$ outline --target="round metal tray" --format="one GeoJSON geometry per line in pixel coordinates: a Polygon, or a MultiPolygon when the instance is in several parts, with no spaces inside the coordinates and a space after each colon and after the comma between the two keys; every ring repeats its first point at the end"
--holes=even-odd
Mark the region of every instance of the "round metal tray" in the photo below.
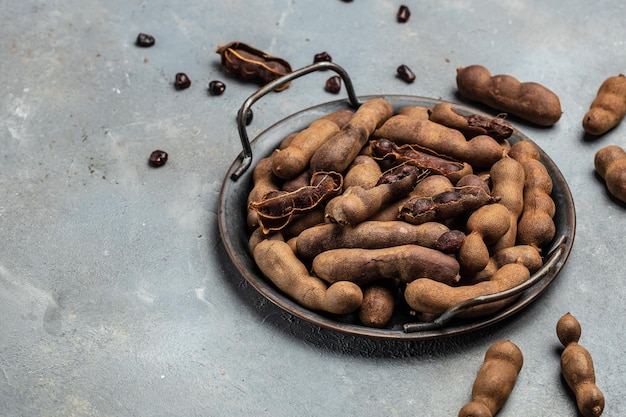
{"type": "MultiPolygon", "coordinates": [[[[244,150],[233,163],[223,181],[218,208],[218,219],[220,234],[230,259],[242,275],[259,293],[279,307],[295,316],[324,328],[352,335],[381,339],[414,340],[431,339],[470,332],[489,326],[515,314],[536,300],[557,277],[570,253],[575,235],[576,219],[574,204],[571,193],[565,179],[556,165],[544,151],[540,149],[541,159],[553,179],[552,197],[557,208],[555,216],[556,235],[551,245],[543,250],[544,265],[524,284],[504,292],[475,298],[455,306],[431,322],[418,322],[406,311],[397,311],[387,328],[379,329],[360,325],[355,314],[341,317],[309,310],[301,306],[280,291],[260,272],[248,250],[248,239],[250,235],[247,225],[247,198],[252,186],[252,174],[254,162],[269,155],[288,134],[302,130],[315,120],[334,111],[358,106],[360,102],[377,97],[388,99],[396,111],[405,106],[433,106],[442,101],[430,98],[400,95],[356,96],[348,75],[341,67],[333,63],[324,62],[300,69],[263,87],[245,101],[238,113],[238,124],[240,136],[244,150]],[[300,111],[278,122],[261,133],[253,140],[249,142],[245,126],[245,114],[254,102],[278,86],[311,72],[324,68],[333,70],[343,78],[349,99],[332,101],[300,111]],[[507,298],[518,294],[516,301],[491,315],[469,320],[462,320],[456,317],[458,313],[476,305],[507,298]]],[[[480,111],[454,102],[455,110],[467,114],[485,114],[480,111]]],[[[512,144],[522,140],[532,140],[516,130],[509,140],[512,144]]]]}

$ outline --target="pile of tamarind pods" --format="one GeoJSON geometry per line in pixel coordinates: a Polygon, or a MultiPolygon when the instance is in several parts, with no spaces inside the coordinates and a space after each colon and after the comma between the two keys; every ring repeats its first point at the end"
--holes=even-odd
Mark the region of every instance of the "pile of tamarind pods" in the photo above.
{"type": "MultiPolygon", "coordinates": [[[[539,149],[529,140],[508,142],[515,129],[502,117],[491,118],[457,111],[452,103],[441,102],[430,107],[408,106],[395,112],[390,102],[381,97],[367,100],[355,110],[339,110],[313,121],[306,128],[283,139],[277,149],[256,164],[253,174],[253,186],[248,196],[249,249],[259,269],[278,289],[307,309],[338,315],[357,314],[361,325],[385,329],[397,309],[409,310],[416,320],[432,320],[464,300],[504,291],[524,283],[543,263],[542,252],[555,236],[555,205],[551,195],[553,182],[541,159],[539,149]]],[[[458,317],[475,318],[496,312],[516,300],[511,298],[476,306],[465,311],[458,317]]]]}

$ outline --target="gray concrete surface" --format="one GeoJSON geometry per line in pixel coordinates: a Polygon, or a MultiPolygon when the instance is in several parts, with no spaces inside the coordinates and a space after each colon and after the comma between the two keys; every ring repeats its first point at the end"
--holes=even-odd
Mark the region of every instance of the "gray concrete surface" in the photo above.
{"type": "MultiPolygon", "coordinates": [[[[469,399],[472,382],[487,347],[495,340],[510,339],[521,347],[526,360],[516,387],[499,416],[576,416],[575,405],[559,374],[559,345],[553,329],[558,318],[569,310],[583,323],[582,342],[594,356],[598,384],[606,394],[606,417],[626,414],[622,323],[626,293],[623,281],[625,207],[609,197],[593,170],[594,151],[609,144],[624,145],[625,124],[597,139],[583,137],[581,119],[604,78],[625,71],[625,4],[618,1],[461,1],[409,2],[412,18],[404,25],[395,21],[400,2],[275,0],[271,1],[61,1],[0,1],[0,350],[0,416],[451,416],[469,399]],[[224,175],[241,150],[235,124],[236,111],[256,87],[230,78],[220,70],[216,46],[237,39],[289,60],[295,69],[310,64],[315,53],[325,51],[349,71],[359,95],[406,94],[456,101],[455,68],[476,63],[523,80],[543,83],[559,95],[565,113],[556,126],[545,130],[513,119],[514,125],[538,143],[560,167],[573,193],[578,219],[574,248],[560,276],[535,303],[514,317],[482,331],[434,341],[392,343],[342,335],[319,328],[288,315],[257,294],[236,271],[226,255],[217,227],[217,202],[224,175]],[[148,154],[158,147],[170,153],[169,163],[158,170],[147,166],[148,154]],[[418,76],[410,86],[395,77],[395,68],[406,63],[418,76]],[[171,86],[176,72],[186,72],[193,82],[189,90],[177,91],[171,86]],[[156,46],[144,50],[133,45],[139,31],[156,36],[156,46]],[[221,78],[228,87],[220,97],[207,94],[208,81],[221,78]]],[[[302,79],[282,93],[270,95],[254,106],[253,135],[293,112],[337,98],[323,91],[324,73],[302,79]]]]}

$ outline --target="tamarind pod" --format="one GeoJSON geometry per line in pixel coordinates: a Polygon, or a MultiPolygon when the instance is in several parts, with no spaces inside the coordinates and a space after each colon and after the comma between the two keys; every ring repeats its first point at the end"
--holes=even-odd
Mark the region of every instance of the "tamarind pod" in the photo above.
{"type": "Polygon", "coordinates": [[[511,147],[510,156],[522,165],[525,175],[523,198],[523,210],[518,221],[517,244],[533,245],[540,249],[548,245],[556,235],[556,227],[553,219],[556,209],[554,201],[550,195],[553,188],[553,182],[545,166],[540,160],[540,154],[536,145],[529,141],[520,141],[511,147]]]}
{"type": "Polygon", "coordinates": [[[618,145],[608,145],[598,150],[594,157],[594,166],[596,171],[605,182],[608,190],[613,196],[623,202],[626,202],[626,151],[618,145]]]}
{"type": "Polygon", "coordinates": [[[256,263],[264,275],[280,290],[304,307],[313,310],[319,310],[337,314],[347,314],[356,311],[359,307],[363,298],[362,290],[352,282],[338,282],[330,286],[320,279],[310,275],[307,268],[295,255],[288,243],[280,240],[267,239],[260,242],[254,247],[253,256],[256,263]]]}
{"type": "Polygon", "coordinates": [[[459,251],[458,258],[463,274],[473,274],[484,269],[487,265],[490,258],[488,247],[502,237],[508,230],[510,226],[510,219],[508,210],[504,205],[497,203],[481,206],[471,214],[467,221],[466,228],[469,233],[464,240],[462,245],[459,251]]]}
{"type": "Polygon", "coordinates": [[[534,245],[517,245],[511,247],[505,248],[497,252],[493,257],[498,267],[512,263],[520,263],[530,270],[531,274],[537,271],[543,264],[543,260],[539,251],[534,245]]]}
{"type": "MultiPolygon", "coordinates": [[[[530,277],[530,273],[526,267],[518,263],[503,265],[494,273],[490,280],[477,283],[472,285],[452,286],[429,277],[419,278],[407,284],[404,295],[409,306],[419,312],[439,315],[462,302],[480,296],[492,294],[510,289],[527,281],[530,277]]],[[[502,300],[475,306],[459,314],[458,317],[478,317],[497,311],[516,299],[516,296],[502,300]]]]}
{"type": "Polygon", "coordinates": [[[260,227],[256,227],[251,234],[248,241],[248,248],[251,254],[254,250],[254,249],[258,243],[264,240],[270,240],[268,239],[277,240],[285,241],[283,234],[280,232],[269,233],[269,234],[264,233],[260,227]]]}
{"type": "Polygon", "coordinates": [[[259,226],[259,218],[257,212],[249,208],[251,202],[259,200],[266,194],[279,190],[278,179],[273,174],[271,157],[267,157],[260,160],[255,167],[253,171],[253,187],[248,196],[247,201],[248,205],[247,222],[249,228],[252,229],[259,226]]]}
{"type": "Polygon", "coordinates": [[[333,171],[342,173],[349,166],[365,144],[373,131],[393,114],[393,108],[389,102],[381,97],[364,102],[354,113],[351,118],[331,139],[327,141],[318,148],[311,158],[310,163],[311,168],[315,171],[333,171]]]}
{"type": "Polygon", "coordinates": [[[369,285],[363,289],[363,300],[358,311],[359,320],[365,326],[377,328],[384,328],[392,318],[395,306],[395,299],[394,295],[395,287],[391,280],[380,280],[369,285]]]}
{"type": "Polygon", "coordinates": [[[487,135],[495,139],[496,141],[501,142],[510,137],[514,131],[513,127],[507,122],[503,116],[489,117],[478,114],[465,115],[457,112],[453,107],[452,103],[446,102],[435,104],[429,111],[429,119],[434,122],[456,129],[462,132],[466,138],[472,138],[479,135],[487,135]]]}
{"type": "Polygon", "coordinates": [[[504,265],[512,263],[520,263],[528,269],[531,274],[535,273],[543,264],[543,259],[537,247],[530,245],[517,245],[502,249],[491,256],[487,264],[484,269],[470,276],[464,276],[464,283],[471,284],[491,279],[497,269],[504,265]]]}
{"type": "Polygon", "coordinates": [[[469,140],[459,131],[428,120],[422,120],[399,114],[391,117],[372,133],[372,139],[386,138],[400,145],[409,144],[416,144],[443,155],[468,163],[475,169],[489,167],[502,157],[502,148],[498,142],[489,136],[485,135],[479,135],[469,140]]]}
{"type": "Polygon", "coordinates": [[[315,172],[312,177],[310,186],[306,186],[292,192],[285,192],[279,191],[267,193],[260,201],[254,201],[249,204],[249,208],[258,213],[260,226],[265,233],[280,230],[286,226],[291,220],[294,214],[312,209],[324,201],[340,192],[344,178],[340,174],[333,172],[327,173],[315,172]]]}
{"type": "Polygon", "coordinates": [[[626,78],[622,73],[617,76],[609,77],[603,82],[582,121],[583,129],[589,134],[598,136],[607,132],[619,124],[626,114],[626,78]]]}
{"type": "Polygon", "coordinates": [[[478,65],[472,65],[464,68],[458,68],[456,80],[459,93],[467,99],[480,102],[499,111],[509,113],[541,126],[552,126],[560,119],[562,112],[559,98],[555,93],[540,84],[532,82],[522,82],[509,75],[492,75],[485,67],[478,65]]]}
{"type": "Polygon", "coordinates": [[[320,118],[328,120],[336,124],[340,129],[353,117],[354,111],[347,109],[341,109],[332,112],[320,118]]]}
{"type": "Polygon", "coordinates": [[[414,145],[408,144],[399,146],[387,139],[379,139],[370,141],[371,154],[375,160],[385,161],[386,160],[414,165],[429,172],[446,176],[453,182],[457,182],[461,177],[472,173],[472,168],[469,164],[452,160],[444,157],[418,145],[414,145]]]}
{"type": "Polygon", "coordinates": [[[407,116],[416,119],[425,120],[429,120],[429,108],[422,106],[406,106],[398,110],[397,114],[407,116]]]}
{"type": "Polygon", "coordinates": [[[300,235],[304,231],[317,225],[324,224],[325,221],[324,208],[318,205],[318,206],[310,210],[301,212],[293,216],[287,225],[283,228],[281,230],[286,240],[300,235]]]}
{"type": "Polygon", "coordinates": [[[272,155],[272,166],[273,172],[278,178],[289,179],[294,178],[308,168],[311,157],[320,146],[339,131],[339,126],[330,120],[324,119],[318,119],[313,122],[305,129],[298,133],[286,148],[282,149],[276,149],[272,155]]]}
{"type": "MultiPolygon", "coordinates": [[[[446,191],[453,189],[454,187],[450,179],[442,175],[430,175],[421,180],[414,188],[409,195],[412,197],[431,197],[440,193],[446,191]]],[[[491,192],[488,188],[486,192],[491,192]]]]}
{"type": "Polygon", "coordinates": [[[488,183],[488,174],[486,177],[482,177],[476,174],[470,174],[462,177],[456,184],[457,187],[472,186],[476,186],[481,188],[487,193],[491,193],[488,183]]]}
{"type": "Polygon", "coordinates": [[[459,412],[458,417],[493,417],[502,407],[509,397],[515,385],[519,373],[523,365],[523,355],[520,349],[512,342],[508,340],[502,340],[494,343],[489,347],[485,355],[483,363],[477,375],[472,388],[472,401],[463,406],[459,412]]]}
{"type": "Polygon", "coordinates": [[[551,242],[556,234],[556,226],[553,219],[556,208],[553,199],[542,191],[532,188],[524,191],[524,209],[518,221],[516,243],[520,245],[532,245],[539,249],[544,248],[551,242]]]}
{"type": "MultiPolygon", "coordinates": [[[[241,42],[231,42],[225,45],[217,47],[216,51],[221,57],[221,65],[227,72],[243,80],[259,84],[264,85],[287,74],[292,72],[291,66],[286,60],[272,56],[260,50],[241,42]]],[[[289,87],[290,83],[286,83],[274,90],[281,91],[289,87]]]]}
{"type": "Polygon", "coordinates": [[[459,265],[455,258],[436,250],[416,245],[409,244],[377,249],[349,248],[332,249],[321,253],[313,259],[312,268],[316,275],[325,281],[332,283],[338,281],[349,281],[363,286],[378,279],[398,279],[405,282],[409,282],[423,276],[429,276],[452,285],[459,280],[459,265]]]}
{"type": "Polygon", "coordinates": [[[284,181],[280,189],[282,191],[288,192],[292,192],[306,186],[309,186],[311,181],[312,176],[312,172],[310,170],[306,170],[296,177],[288,180],[284,181]]]}
{"type": "Polygon", "coordinates": [[[335,223],[328,223],[304,230],[298,237],[297,246],[297,253],[303,260],[311,260],[320,253],[328,250],[340,248],[363,248],[374,249],[397,246],[408,244],[414,244],[430,248],[434,248],[440,237],[449,231],[448,227],[440,223],[434,222],[424,223],[420,225],[412,225],[405,222],[393,221],[371,221],[367,220],[353,226],[341,226],[335,223]]]}
{"type": "Polygon", "coordinates": [[[577,343],[570,343],[565,349],[561,355],[561,366],[564,378],[568,385],[575,395],[578,409],[583,417],[598,417],[602,414],[605,403],[604,395],[595,383],[595,379],[593,361],[589,352],[582,346],[577,343]]]}
{"type": "Polygon", "coordinates": [[[380,166],[371,156],[363,155],[359,155],[354,160],[344,177],[344,188],[348,188],[352,186],[362,186],[365,188],[373,187],[378,181],[382,173],[380,166]]]}
{"type": "Polygon", "coordinates": [[[556,327],[556,333],[559,340],[564,347],[565,347],[572,343],[578,343],[580,339],[582,332],[582,328],[577,318],[568,312],[562,316],[557,322],[556,327]]]}
{"type": "Polygon", "coordinates": [[[280,143],[278,149],[284,149],[288,147],[298,134],[300,132],[293,132],[286,136],[280,143]]]}
{"type": "Polygon", "coordinates": [[[333,222],[343,225],[355,225],[367,219],[387,203],[397,199],[409,193],[423,176],[423,172],[416,167],[409,165],[402,165],[383,173],[374,187],[366,188],[359,186],[350,187],[342,194],[334,198],[327,203],[325,210],[326,218],[333,222]]]}
{"type": "Polygon", "coordinates": [[[518,220],[522,212],[524,203],[523,191],[524,191],[525,172],[521,164],[506,153],[504,157],[494,164],[490,170],[490,175],[492,186],[491,195],[499,199],[499,203],[503,205],[509,210],[510,216],[510,226],[508,231],[499,241],[495,243],[491,249],[495,252],[506,247],[514,246],[517,238],[517,228],[518,220]]]}
{"type": "Polygon", "coordinates": [[[581,333],[581,326],[577,319],[570,313],[567,313],[558,320],[556,327],[557,336],[565,348],[561,354],[560,364],[563,377],[575,396],[578,410],[583,417],[599,417],[603,412],[605,404],[604,396],[602,392],[596,384],[595,372],[592,358],[588,350],[578,343],[581,333]]]}
{"type": "Polygon", "coordinates": [[[468,186],[466,187],[456,187],[442,192],[431,197],[414,197],[410,199],[399,209],[398,219],[414,224],[418,224],[430,221],[450,219],[477,209],[496,200],[481,187],[468,186]]]}

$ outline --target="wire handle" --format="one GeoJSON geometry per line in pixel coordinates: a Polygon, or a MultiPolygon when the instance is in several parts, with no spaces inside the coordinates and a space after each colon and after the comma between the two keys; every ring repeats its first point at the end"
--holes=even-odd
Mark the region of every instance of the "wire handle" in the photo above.
{"type": "Polygon", "coordinates": [[[337,73],[342,79],[347,91],[350,104],[353,108],[357,109],[360,105],[351,80],[344,68],[332,62],[322,61],[296,70],[277,79],[263,86],[245,100],[238,112],[237,117],[238,130],[243,150],[240,156],[241,160],[238,166],[231,175],[231,180],[236,181],[247,171],[251,164],[253,158],[251,145],[246,128],[246,116],[251,106],[258,100],[275,89],[297,78],[315,71],[329,69],[337,73]]]}

